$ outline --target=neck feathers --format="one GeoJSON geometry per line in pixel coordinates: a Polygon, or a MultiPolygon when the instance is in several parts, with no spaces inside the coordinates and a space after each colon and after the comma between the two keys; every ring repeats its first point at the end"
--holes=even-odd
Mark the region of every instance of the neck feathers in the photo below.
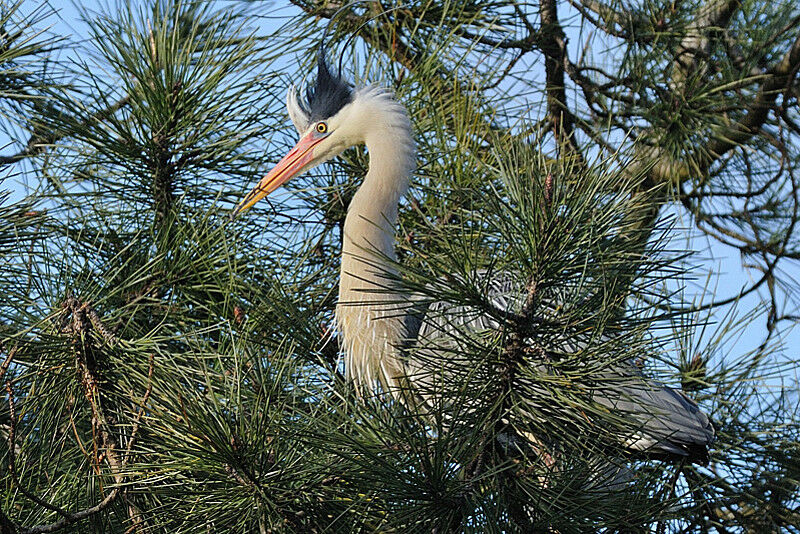
{"type": "Polygon", "coordinates": [[[378,210],[382,212],[391,224],[387,229],[389,234],[394,235],[398,204],[408,187],[410,175],[414,167],[415,154],[410,122],[405,109],[394,97],[389,90],[372,86],[358,92],[355,97],[359,102],[363,111],[360,118],[363,122],[364,142],[368,149],[370,160],[369,170],[348,211],[348,219],[358,214],[369,215],[378,210]]]}
{"type": "Polygon", "coordinates": [[[361,386],[369,387],[377,380],[387,389],[396,385],[396,379],[404,374],[398,348],[406,336],[403,318],[403,296],[392,291],[390,277],[397,273],[391,263],[395,260],[394,242],[398,213],[398,204],[408,187],[410,174],[414,166],[414,149],[410,123],[405,110],[387,89],[369,87],[356,92],[354,102],[363,112],[355,119],[360,121],[370,160],[369,172],[350,203],[344,227],[343,248],[337,321],[344,338],[347,376],[361,386]]]}

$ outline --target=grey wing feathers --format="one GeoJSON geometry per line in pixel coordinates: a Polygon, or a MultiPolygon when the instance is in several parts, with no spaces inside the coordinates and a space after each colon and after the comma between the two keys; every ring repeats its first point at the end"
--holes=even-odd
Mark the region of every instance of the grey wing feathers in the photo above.
{"type": "MultiPolygon", "coordinates": [[[[426,338],[442,335],[457,335],[465,329],[476,331],[496,329],[501,326],[491,317],[467,306],[460,305],[456,306],[442,301],[430,303],[425,310],[417,310],[416,320],[418,324],[414,338],[426,338]]],[[[486,283],[487,296],[493,307],[498,310],[516,312],[522,303],[519,285],[509,273],[499,272],[494,274],[486,283]]]]}
{"type": "Polygon", "coordinates": [[[714,440],[714,428],[706,414],[701,411],[696,403],[679,391],[644,377],[637,367],[630,364],[628,369],[622,368],[611,370],[605,378],[614,386],[595,393],[592,399],[631,421],[632,432],[625,444],[629,449],[656,456],[677,456],[707,464],[708,458],[707,446],[714,440]]]}
{"type": "MultiPolygon", "coordinates": [[[[707,448],[714,438],[714,429],[709,419],[693,401],[680,392],[648,378],[631,362],[621,362],[615,366],[600,373],[602,388],[593,391],[593,400],[624,420],[630,432],[620,438],[626,448],[633,452],[652,456],[670,458],[684,458],[705,464],[708,459],[707,448]]],[[[408,331],[412,340],[428,340],[434,338],[449,338],[457,342],[457,336],[466,331],[478,332],[497,329],[500,325],[492,317],[465,306],[457,306],[439,301],[424,305],[418,300],[415,311],[407,315],[408,331]]],[[[516,313],[521,308],[525,289],[508,273],[493,273],[491,279],[486,281],[487,296],[496,310],[506,310],[516,313]]],[[[584,342],[563,338],[553,349],[561,353],[578,352],[585,346],[584,342]]],[[[546,304],[548,311],[557,315],[558,302],[546,304]]]]}

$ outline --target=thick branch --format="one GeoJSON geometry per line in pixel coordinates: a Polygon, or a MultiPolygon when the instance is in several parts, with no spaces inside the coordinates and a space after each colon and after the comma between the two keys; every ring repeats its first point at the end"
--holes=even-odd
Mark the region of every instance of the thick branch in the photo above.
{"type": "Polygon", "coordinates": [[[683,92],[686,88],[686,80],[702,68],[703,63],[709,59],[711,50],[711,37],[715,30],[718,30],[727,26],[731,18],[740,5],[740,0],[711,0],[700,8],[693,24],[689,26],[681,43],[674,64],[674,70],[671,84],[674,91],[683,92]]]}
{"type": "Polygon", "coordinates": [[[552,122],[555,134],[560,146],[571,156],[580,158],[580,151],[575,141],[574,134],[574,118],[567,106],[565,83],[565,59],[567,55],[567,43],[566,36],[558,19],[556,0],[546,0],[541,3],[540,12],[541,21],[540,38],[541,49],[545,56],[545,65],[547,104],[548,113],[552,122]]]}
{"type": "Polygon", "coordinates": [[[703,171],[707,170],[714,162],[727,152],[746,142],[756,134],[767,120],[770,110],[774,109],[778,95],[783,91],[791,87],[800,67],[800,35],[798,35],[791,47],[778,64],[768,72],[759,91],[744,117],[725,131],[718,132],[708,144],[705,150],[698,157],[703,171]]]}
{"type": "MultiPolygon", "coordinates": [[[[708,58],[711,44],[709,32],[713,29],[721,29],[729,23],[735,11],[740,5],[740,0],[710,0],[699,9],[694,23],[690,25],[679,47],[677,56],[674,63],[673,76],[669,84],[673,93],[684,93],[687,89],[686,84],[688,79],[697,73],[702,61],[708,58]]],[[[640,189],[653,195],[653,201],[640,219],[639,227],[648,227],[652,228],[659,215],[661,205],[670,190],[669,184],[677,184],[690,177],[690,169],[687,161],[676,159],[675,155],[658,144],[643,143],[639,146],[633,165],[629,168],[632,175],[640,174],[644,177],[640,189]]]]}

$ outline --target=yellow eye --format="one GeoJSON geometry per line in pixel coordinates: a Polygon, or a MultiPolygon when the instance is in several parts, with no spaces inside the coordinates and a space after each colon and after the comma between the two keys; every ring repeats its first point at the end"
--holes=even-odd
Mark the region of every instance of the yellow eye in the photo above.
{"type": "Polygon", "coordinates": [[[328,131],[328,127],[326,123],[324,122],[321,122],[317,123],[316,128],[317,132],[321,133],[325,133],[328,131]]]}

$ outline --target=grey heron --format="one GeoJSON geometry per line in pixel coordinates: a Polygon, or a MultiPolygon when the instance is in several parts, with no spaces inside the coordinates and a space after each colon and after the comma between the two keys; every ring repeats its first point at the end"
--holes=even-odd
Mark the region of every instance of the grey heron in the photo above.
{"type": "MultiPolygon", "coordinates": [[[[386,289],[386,274],[397,275],[394,245],[399,203],[406,192],[415,162],[415,151],[411,125],[406,111],[390,90],[375,85],[354,89],[338,75],[333,75],[320,49],[315,83],[306,92],[304,102],[294,87],[289,88],[286,104],[289,115],[300,136],[299,141],[238,205],[233,215],[243,212],[290,179],[336,156],[349,147],[365,144],[369,154],[369,170],[350,203],[344,224],[339,293],[336,321],[343,340],[345,373],[347,379],[363,389],[380,383],[386,391],[396,391],[406,385],[421,363],[409,358],[404,349],[416,337],[437,331],[431,305],[427,311],[398,313],[398,303],[408,302],[410,310],[413,297],[386,289]],[[375,251],[369,265],[363,259],[365,250],[375,251]]],[[[708,418],[693,401],[678,391],[646,378],[633,363],[621,363],[612,372],[621,391],[608,391],[595,394],[595,401],[632,419],[638,429],[619,442],[627,450],[665,457],[701,462],[707,461],[707,449],[714,437],[714,429],[708,418]]],[[[499,279],[493,289],[501,293],[508,285],[499,279]]]]}

